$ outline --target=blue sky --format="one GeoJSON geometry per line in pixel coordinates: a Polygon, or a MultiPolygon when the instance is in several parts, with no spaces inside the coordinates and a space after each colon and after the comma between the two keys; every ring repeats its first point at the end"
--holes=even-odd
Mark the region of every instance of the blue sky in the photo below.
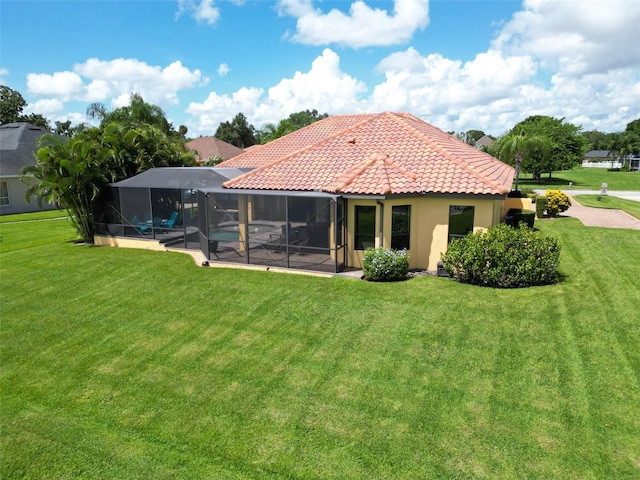
{"type": "Polygon", "coordinates": [[[640,22],[640,2],[633,0],[529,0],[521,1],[443,0],[340,0],[217,0],[57,1],[3,0],[0,4],[0,81],[21,93],[29,104],[29,111],[43,114],[51,120],[85,121],[86,106],[97,101],[111,109],[128,103],[129,93],[138,92],[149,102],[161,106],[174,125],[187,124],[190,136],[212,135],[219,124],[242,111],[256,128],[279,121],[294,112],[312,108],[331,114],[391,111],[407,111],[444,130],[480,129],[497,136],[528,116],[536,114],[562,117],[589,130],[619,131],[640,115],[640,50],[637,46],[637,26],[640,22]]]}

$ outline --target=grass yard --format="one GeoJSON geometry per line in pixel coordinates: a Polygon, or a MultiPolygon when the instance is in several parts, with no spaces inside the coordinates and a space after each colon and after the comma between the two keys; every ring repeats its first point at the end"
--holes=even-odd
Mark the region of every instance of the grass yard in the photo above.
{"type": "Polygon", "coordinates": [[[573,197],[582,205],[588,207],[611,209],[620,209],[639,219],[640,219],[640,202],[611,196],[605,196],[591,195],[577,195],[573,197]]]}
{"type": "Polygon", "coordinates": [[[538,183],[529,174],[521,174],[519,181],[519,188],[546,189],[550,188],[566,190],[568,191],[572,189],[581,190],[601,190],[601,183],[607,183],[609,190],[613,191],[636,190],[640,190],[640,172],[609,172],[607,169],[575,167],[574,169],[566,171],[559,171],[553,172],[551,178],[546,174],[542,174],[542,182],[538,183]],[[572,187],[569,189],[569,182],[572,182],[572,187]]]}
{"type": "Polygon", "coordinates": [[[346,278],[321,278],[265,272],[197,267],[191,258],[182,254],[74,245],[71,225],[57,220],[2,224],[2,235],[13,247],[1,250],[0,449],[0,478],[76,479],[219,478],[229,479],[550,478],[632,479],[640,477],[640,287],[638,283],[640,231],[585,227],[571,217],[537,221],[540,231],[557,236],[562,244],[562,282],[554,286],[502,291],[462,285],[445,279],[422,277],[395,284],[370,283],[346,278]]]}
{"type": "Polygon", "coordinates": [[[7,215],[0,216],[0,254],[18,250],[24,250],[39,246],[45,246],[66,240],[71,241],[76,238],[71,220],[65,210],[51,210],[36,213],[7,215]]]}

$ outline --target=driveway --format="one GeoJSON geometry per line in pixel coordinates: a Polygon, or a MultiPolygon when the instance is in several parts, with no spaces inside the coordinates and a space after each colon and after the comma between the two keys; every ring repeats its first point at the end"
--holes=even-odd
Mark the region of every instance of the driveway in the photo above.
{"type": "MultiPolygon", "coordinates": [[[[572,205],[567,211],[563,212],[563,216],[567,216],[579,219],[586,226],[631,229],[640,230],[640,221],[631,215],[621,210],[586,207],[580,204],[573,196],[585,194],[590,195],[598,195],[601,191],[585,190],[563,190],[564,193],[571,197],[572,205]]],[[[636,191],[609,191],[608,195],[631,200],[640,201],[640,192],[636,191]]],[[[544,190],[539,192],[544,195],[544,190]]]]}

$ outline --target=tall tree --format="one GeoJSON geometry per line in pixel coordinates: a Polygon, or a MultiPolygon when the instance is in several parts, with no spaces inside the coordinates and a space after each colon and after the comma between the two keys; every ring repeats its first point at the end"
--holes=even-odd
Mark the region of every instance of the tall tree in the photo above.
{"type": "Polygon", "coordinates": [[[552,141],[547,137],[542,135],[532,134],[527,135],[524,131],[517,132],[513,131],[496,141],[492,146],[492,152],[501,160],[511,165],[515,166],[516,171],[515,178],[515,189],[518,191],[520,170],[523,168],[528,171],[540,171],[547,164],[552,153],[552,141]]]}
{"type": "Polygon", "coordinates": [[[27,122],[40,127],[48,131],[52,131],[50,125],[47,119],[41,114],[32,113],[27,115],[23,114],[23,110],[27,107],[27,103],[19,92],[6,86],[0,86],[0,124],[19,122],[27,122]]]}
{"type": "Polygon", "coordinates": [[[321,114],[315,109],[313,110],[306,110],[291,114],[289,117],[280,121],[277,126],[273,126],[273,124],[268,124],[257,134],[261,141],[260,143],[265,143],[293,132],[325,118],[328,117],[328,113],[321,114]]]}
{"type": "Polygon", "coordinates": [[[248,123],[247,119],[243,113],[238,113],[231,122],[222,122],[216,131],[214,136],[219,139],[236,146],[240,148],[245,148],[257,144],[256,131],[254,127],[248,123]]]}
{"type": "MultiPolygon", "coordinates": [[[[83,128],[65,143],[60,138],[45,135],[36,156],[36,165],[22,170],[23,179],[30,185],[27,192],[28,197],[36,197],[39,203],[43,200],[54,201],[71,212],[80,236],[87,242],[92,242],[97,218],[107,200],[108,189],[104,188],[109,182],[122,180],[153,167],[166,166],[189,166],[194,164],[194,157],[184,146],[184,138],[166,134],[162,129],[166,122],[159,120],[162,111],[154,106],[148,106],[134,99],[133,108],[118,109],[104,114],[100,127],[87,129],[83,128]],[[107,119],[117,117],[120,121],[107,119]]],[[[93,104],[89,109],[100,115],[103,109],[93,104]]],[[[58,126],[63,129],[67,123],[58,126]]]]}
{"type": "Polygon", "coordinates": [[[104,152],[96,141],[84,135],[79,135],[67,141],[47,133],[38,139],[40,147],[36,153],[36,165],[24,167],[22,174],[29,186],[26,193],[28,198],[35,196],[39,204],[44,200],[51,203],[55,203],[68,210],[80,236],[87,242],[93,242],[94,229],[93,206],[101,191],[113,178],[108,170],[104,168],[104,152]]]}
{"type": "Polygon", "coordinates": [[[167,135],[172,134],[172,126],[168,121],[164,112],[161,108],[155,105],[145,102],[142,96],[137,93],[132,93],[130,100],[130,104],[110,111],[101,103],[93,103],[88,106],[86,113],[87,117],[91,119],[97,119],[101,121],[100,126],[104,128],[109,123],[116,122],[134,128],[146,124],[154,126],[167,135]]]}
{"type": "MultiPolygon", "coordinates": [[[[569,123],[565,123],[564,120],[546,116],[531,116],[514,126],[505,136],[506,140],[499,139],[489,150],[494,153],[499,153],[505,143],[513,143],[514,137],[544,137],[551,146],[551,151],[550,155],[543,150],[523,151],[522,160],[522,169],[533,174],[534,178],[540,181],[542,172],[550,172],[556,170],[566,170],[581,162],[587,147],[587,143],[584,136],[580,134],[580,127],[569,123]]],[[[539,138],[533,143],[539,143],[539,138]]]]}
{"type": "Polygon", "coordinates": [[[0,88],[0,124],[4,124],[18,122],[27,103],[19,92],[6,86],[2,85],[0,88]]]}

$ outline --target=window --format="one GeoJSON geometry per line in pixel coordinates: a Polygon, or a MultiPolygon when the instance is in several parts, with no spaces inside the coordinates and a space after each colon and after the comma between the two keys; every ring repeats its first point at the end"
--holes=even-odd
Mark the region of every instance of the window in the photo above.
{"type": "Polygon", "coordinates": [[[410,248],[410,211],[411,207],[407,205],[408,206],[392,206],[392,218],[391,247],[393,249],[401,250],[410,248]]]}
{"type": "Polygon", "coordinates": [[[10,203],[8,188],[8,185],[6,181],[2,181],[1,183],[0,181],[0,205],[9,205],[10,203]]]}
{"type": "Polygon", "coordinates": [[[448,242],[455,238],[460,238],[464,237],[473,231],[474,219],[474,207],[468,206],[450,206],[449,219],[449,229],[448,242]]]}
{"type": "Polygon", "coordinates": [[[356,226],[355,237],[355,246],[356,250],[364,250],[369,247],[373,248],[375,244],[375,220],[376,206],[355,206],[355,222],[356,226]]]}

